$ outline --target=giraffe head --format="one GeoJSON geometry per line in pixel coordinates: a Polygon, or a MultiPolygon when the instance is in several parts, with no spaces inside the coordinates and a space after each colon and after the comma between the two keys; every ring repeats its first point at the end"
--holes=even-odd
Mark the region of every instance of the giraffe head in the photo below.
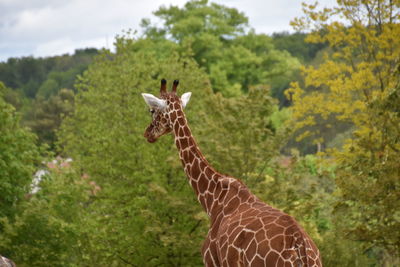
{"type": "Polygon", "coordinates": [[[142,93],[142,95],[149,108],[152,118],[152,122],[147,128],[143,136],[151,143],[155,142],[160,136],[167,134],[171,132],[173,128],[173,122],[174,116],[171,116],[175,111],[180,110],[186,106],[189,101],[191,94],[190,92],[184,94],[180,97],[176,96],[176,91],[179,81],[177,80],[174,81],[173,86],[171,92],[167,92],[166,87],[166,80],[162,78],[161,82],[160,93],[160,97],[157,97],[151,94],[142,93]]]}

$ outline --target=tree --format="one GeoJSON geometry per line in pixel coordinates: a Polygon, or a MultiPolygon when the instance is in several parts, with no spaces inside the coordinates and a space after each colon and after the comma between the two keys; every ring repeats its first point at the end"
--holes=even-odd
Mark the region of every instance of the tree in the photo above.
{"type": "Polygon", "coordinates": [[[262,84],[270,84],[273,92],[282,86],[286,88],[293,73],[299,66],[298,60],[292,57],[285,51],[280,51],[274,48],[271,38],[262,34],[256,34],[248,25],[248,18],[236,9],[213,3],[209,3],[205,0],[193,0],[186,3],[182,9],[176,6],[162,7],[153,13],[163,21],[163,27],[158,28],[152,25],[149,20],[143,20],[142,25],[144,29],[144,37],[156,40],[167,39],[178,44],[179,52],[192,56],[200,66],[204,68],[209,75],[214,92],[220,92],[225,96],[237,96],[248,91],[250,87],[262,84]]]}
{"type": "Polygon", "coordinates": [[[400,48],[400,1],[367,0],[363,1],[353,0],[338,1],[338,7],[316,11],[316,5],[304,5],[305,17],[292,21],[296,29],[314,29],[306,39],[313,43],[329,43],[331,53],[326,55],[323,63],[316,67],[304,67],[302,71],[305,76],[305,89],[300,88],[299,84],[294,83],[288,93],[292,94],[293,104],[294,130],[304,129],[300,139],[309,136],[317,143],[324,143],[322,127],[314,127],[321,124],[328,130],[341,123],[347,123],[351,139],[345,140],[342,148],[327,152],[336,159],[338,166],[337,183],[340,195],[337,210],[339,214],[346,214],[347,219],[342,228],[354,238],[382,247],[396,260],[400,246],[399,224],[397,208],[399,204],[399,170],[398,159],[400,155],[400,141],[398,128],[399,118],[396,108],[398,89],[400,82],[399,68],[400,48]],[[342,17],[340,21],[335,20],[336,16],[342,17]]]}
{"type": "MultiPolygon", "coordinates": [[[[188,184],[175,149],[168,138],[162,140],[150,147],[142,136],[150,117],[140,93],[145,92],[157,94],[160,78],[171,80],[179,78],[181,85],[180,92],[190,90],[199,101],[194,101],[187,109],[189,115],[200,108],[200,101],[210,95],[209,83],[206,76],[191,59],[181,58],[175,52],[167,57],[158,58],[153,51],[140,50],[135,52],[136,42],[127,40],[122,35],[117,41],[116,55],[104,51],[77,82],[78,93],[75,99],[75,110],[72,116],[64,121],[60,134],[61,144],[64,148],[64,153],[73,158],[77,168],[88,174],[102,189],[97,200],[91,204],[92,216],[98,233],[90,237],[91,246],[84,254],[88,265],[121,265],[125,263],[141,266],[177,265],[184,266],[193,266],[201,264],[200,249],[205,233],[206,220],[188,184]]],[[[204,127],[201,118],[194,118],[200,124],[196,127],[204,127]]]]}
{"type": "MultiPolygon", "coordinates": [[[[15,109],[4,101],[3,96],[3,92],[5,88],[4,84],[0,82],[0,176],[1,180],[0,187],[0,218],[5,217],[13,218],[17,205],[23,200],[25,194],[29,193],[33,174],[40,159],[38,147],[36,145],[36,136],[27,129],[20,126],[18,114],[15,113],[15,109]]],[[[2,227],[0,223],[0,233],[2,227]]]]}
{"type": "Polygon", "coordinates": [[[91,250],[93,245],[90,238],[96,234],[96,225],[92,225],[92,213],[91,205],[100,189],[88,176],[82,176],[79,171],[72,167],[69,162],[60,159],[55,163],[49,163],[46,169],[46,174],[41,176],[38,185],[38,191],[32,192],[20,206],[12,220],[3,218],[1,222],[5,226],[0,236],[0,250],[11,258],[20,266],[88,266],[86,253],[91,250]]]}
{"type": "Polygon", "coordinates": [[[316,56],[317,52],[326,47],[328,45],[325,43],[307,43],[305,40],[307,36],[307,33],[297,32],[293,33],[285,32],[280,32],[276,33],[273,33],[272,36],[273,43],[276,48],[280,50],[285,50],[289,52],[293,56],[297,58],[304,64],[310,63],[316,56]]]}
{"type": "Polygon", "coordinates": [[[48,100],[41,97],[36,98],[32,103],[30,110],[26,114],[23,124],[31,128],[37,135],[41,144],[48,144],[54,152],[55,147],[56,137],[56,132],[59,128],[64,117],[67,116],[73,112],[74,94],[72,90],[64,88],[65,89],[58,90],[58,94],[51,96],[48,100]]]}
{"type": "Polygon", "coordinates": [[[251,187],[257,185],[257,178],[263,177],[268,162],[272,157],[277,155],[283,135],[273,125],[270,117],[277,107],[276,102],[270,95],[268,88],[264,86],[252,87],[248,94],[242,96],[230,98],[226,98],[219,94],[214,95],[207,103],[208,108],[205,114],[201,114],[206,122],[207,127],[201,129],[199,136],[199,141],[204,148],[204,152],[208,159],[216,169],[220,171],[241,179],[251,187]]]}

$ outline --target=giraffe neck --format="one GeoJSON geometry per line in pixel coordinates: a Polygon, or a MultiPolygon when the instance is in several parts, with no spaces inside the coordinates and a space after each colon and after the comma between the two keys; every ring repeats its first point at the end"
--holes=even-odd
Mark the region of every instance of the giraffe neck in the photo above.
{"type": "Polygon", "coordinates": [[[185,116],[181,108],[180,108],[171,113],[171,119],[175,142],[178,149],[180,158],[185,172],[193,189],[195,192],[200,203],[209,216],[211,216],[211,207],[213,199],[213,188],[214,188],[219,175],[208,162],[203,155],[197,145],[189,127],[185,116]]]}

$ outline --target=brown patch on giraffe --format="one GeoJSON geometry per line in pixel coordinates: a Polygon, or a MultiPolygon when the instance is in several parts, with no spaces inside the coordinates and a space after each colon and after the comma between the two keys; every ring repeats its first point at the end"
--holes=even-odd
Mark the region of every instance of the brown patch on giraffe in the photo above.
{"type": "Polygon", "coordinates": [[[259,228],[255,235],[256,240],[259,242],[261,242],[266,239],[266,234],[264,229],[262,227],[260,230],[259,228]]]}
{"type": "Polygon", "coordinates": [[[213,262],[213,261],[210,250],[207,250],[205,253],[204,257],[204,261],[207,262],[213,262]]]}
{"type": "Polygon", "coordinates": [[[221,249],[220,247],[221,254],[226,254],[226,253],[228,249],[228,238],[229,238],[227,234],[225,234],[220,237],[220,241],[222,244],[221,249]]]}
{"type": "Polygon", "coordinates": [[[213,173],[214,173],[209,167],[205,167],[205,170],[204,171],[206,176],[208,177],[212,177],[213,173]]]}
{"type": "Polygon", "coordinates": [[[194,147],[195,146],[195,142],[193,138],[189,138],[189,147],[194,147]]]}
{"type": "Polygon", "coordinates": [[[245,214],[250,217],[254,217],[258,215],[260,212],[260,211],[254,208],[250,209],[249,209],[247,213],[245,214]]]}
{"type": "Polygon", "coordinates": [[[175,122],[176,118],[177,118],[177,114],[175,110],[174,113],[173,111],[170,115],[171,122],[175,122]]]}
{"type": "Polygon", "coordinates": [[[275,266],[273,267],[277,266],[275,264],[277,261],[279,257],[279,254],[276,252],[272,250],[270,250],[267,255],[265,259],[265,261],[266,265],[264,266],[275,266]]]}
{"type": "Polygon", "coordinates": [[[190,175],[192,178],[192,180],[197,181],[200,174],[199,164],[198,163],[198,159],[196,159],[193,163],[190,169],[190,175]]]}
{"type": "Polygon", "coordinates": [[[238,250],[233,247],[229,247],[228,249],[227,256],[227,261],[228,265],[226,266],[238,266],[239,257],[239,253],[238,250]]]}
{"type": "MultiPolygon", "coordinates": [[[[175,134],[177,134],[179,130],[179,125],[180,124],[176,123],[174,125],[174,130],[175,134]]],[[[178,150],[180,150],[179,148],[178,150]]]]}
{"type": "Polygon", "coordinates": [[[223,190],[227,192],[226,193],[223,197],[221,193],[221,196],[219,198],[219,199],[224,205],[224,211],[227,215],[227,210],[231,210],[233,208],[231,207],[230,207],[226,204],[235,196],[232,191],[228,190],[231,188],[227,188],[227,190],[223,190]]]}
{"type": "Polygon", "coordinates": [[[257,244],[255,240],[256,239],[252,239],[252,240],[249,245],[247,249],[246,250],[246,258],[250,261],[252,260],[256,253],[257,248],[257,244]]]}
{"type": "Polygon", "coordinates": [[[262,220],[264,225],[272,223],[276,218],[272,216],[268,215],[266,216],[262,216],[262,220]]]}
{"type": "Polygon", "coordinates": [[[233,243],[243,231],[243,227],[232,227],[231,229],[227,229],[229,233],[228,242],[229,244],[233,244],[233,243]]]}
{"type": "Polygon", "coordinates": [[[207,167],[206,163],[204,161],[200,161],[200,168],[203,170],[207,167]]]}
{"type": "Polygon", "coordinates": [[[258,244],[257,251],[258,254],[263,255],[266,250],[267,252],[270,248],[270,246],[268,240],[265,239],[265,235],[264,238],[262,240],[258,240],[256,234],[256,239],[258,244]]]}
{"type": "Polygon", "coordinates": [[[247,225],[253,221],[254,219],[253,217],[250,217],[246,218],[242,218],[240,222],[241,225],[247,225]]]}
{"type": "Polygon", "coordinates": [[[240,191],[239,189],[238,196],[241,201],[242,202],[246,202],[250,196],[249,192],[246,190],[242,188],[240,191]]]}
{"type": "Polygon", "coordinates": [[[207,193],[205,197],[207,205],[207,209],[210,210],[214,200],[213,201],[213,196],[211,194],[207,193]]]}
{"type": "Polygon", "coordinates": [[[180,143],[180,146],[182,150],[188,147],[188,139],[186,138],[181,138],[183,139],[179,139],[180,143]]]}
{"type": "Polygon", "coordinates": [[[254,267],[264,267],[264,261],[261,257],[257,255],[251,263],[251,266],[254,267]]]}
{"type": "Polygon", "coordinates": [[[190,136],[190,132],[189,128],[185,125],[183,129],[186,136],[190,136]]]}
{"type": "Polygon", "coordinates": [[[231,217],[231,219],[227,224],[228,229],[233,229],[239,226],[240,224],[238,220],[235,218],[237,218],[236,214],[235,217],[231,217]]]}
{"type": "Polygon", "coordinates": [[[218,203],[222,203],[220,204],[224,203],[224,199],[225,199],[228,192],[228,190],[224,188],[220,191],[220,193],[221,194],[217,195],[218,203]]]}
{"type": "MultiPolygon", "coordinates": [[[[223,179],[219,180],[217,182],[215,194],[214,193],[215,198],[219,200],[220,198],[221,193],[222,191],[227,191],[227,190],[229,186],[229,182],[223,179]]],[[[225,192],[226,195],[227,192],[225,192]]]]}
{"type": "Polygon", "coordinates": [[[187,162],[192,163],[193,163],[193,162],[195,158],[195,156],[193,152],[192,151],[188,151],[189,155],[187,162]]]}
{"type": "Polygon", "coordinates": [[[181,137],[185,137],[185,135],[183,131],[182,127],[180,127],[178,132],[178,136],[181,137]]]}
{"type": "Polygon", "coordinates": [[[214,191],[216,187],[216,184],[212,179],[209,183],[208,191],[211,193],[214,193],[214,191]]]}
{"type": "Polygon", "coordinates": [[[285,260],[290,260],[294,261],[299,259],[299,257],[297,253],[294,249],[287,249],[289,250],[284,250],[281,255],[285,260]]]}
{"type": "Polygon", "coordinates": [[[233,195],[232,197],[226,205],[224,209],[224,212],[226,215],[231,213],[237,210],[238,206],[240,202],[239,198],[237,196],[233,195]]]}
{"type": "Polygon", "coordinates": [[[201,174],[198,180],[198,184],[199,190],[200,193],[205,192],[208,187],[208,181],[205,176],[204,174],[201,174]]]}
{"type": "Polygon", "coordinates": [[[276,224],[281,226],[284,227],[288,225],[293,225],[294,223],[294,222],[293,218],[285,214],[281,216],[276,220],[276,224]]]}
{"type": "Polygon", "coordinates": [[[274,248],[275,250],[279,251],[283,251],[284,245],[284,238],[282,234],[278,234],[270,240],[270,246],[274,248]]]}
{"type": "Polygon", "coordinates": [[[284,260],[280,257],[279,257],[276,263],[276,266],[284,266],[284,260]]]}
{"type": "Polygon", "coordinates": [[[244,232],[244,240],[243,240],[241,248],[245,249],[249,246],[250,242],[254,239],[255,236],[253,232],[242,231],[244,232]]]}
{"type": "Polygon", "coordinates": [[[272,225],[271,227],[266,230],[266,232],[268,239],[272,240],[275,236],[280,235],[283,233],[284,229],[281,227],[275,226],[277,225],[272,225]]]}
{"type": "Polygon", "coordinates": [[[178,119],[177,119],[180,126],[183,126],[185,123],[185,121],[183,117],[178,117],[178,119]]]}
{"type": "Polygon", "coordinates": [[[260,219],[256,219],[254,220],[246,226],[248,227],[246,228],[256,231],[258,229],[262,229],[263,225],[260,219]]]}
{"type": "Polygon", "coordinates": [[[186,150],[182,152],[182,157],[185,161],[189,161],[190,153],[190,151],[186,150]]]}

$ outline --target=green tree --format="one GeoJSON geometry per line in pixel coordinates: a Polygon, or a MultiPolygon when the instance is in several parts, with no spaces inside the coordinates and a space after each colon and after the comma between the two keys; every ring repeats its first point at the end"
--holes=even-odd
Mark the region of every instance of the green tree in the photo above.
{"type": "Polygon", "coordinates": [[[178,44],[181,52],[192,56],[200,66],[204,68],[209,75],[215,92],[220,92],[225,96],[236,96],[248,91],[249,87],[261,84],[270,84],[274,93],[276,88],[287,87],[292,74],[299,66],[298,60],[292,57],[285,51],[280,51],[274,48],[270,37],[262,34],[255,34],[248,25],[248,18],[236,9],[214,3],[210,3],[206,0],[195,0],[187,2],[182,9],[176,6],[162,7],[153,13],[163,21],[164,25],[160,28],[153,26],[149,20],[144,20],[142,24],[144,28],[144,37],[157,40],[161,38],[168,39],[178,44]]]}
{"type": "Polygon", "coordinates": [[[273,43],[276,49],[288,51],[291,55],[299,59],[303,64],[307,64],[312,62],[312,61],[316,56],[319,51],[328,45],[325,43],[307,43],[305,39],[307,38],[308,33],[297,32],[293,33],[285,32],[279,32],[277,33],[273,33],[272,36],[273,43]]]}
{"type": "MultiPolygon", "coordinates": [[[[33,175],[36,167],[40,160],[38,147],[36,145],[36,136],[27,129],[20,126],[18,114],[15,113],[15,109],[9,104],[4,101],[3,96],[3,92],[5,88],[4,84],[0,82],[0,176],[1,180],[0,187],[0,217],[8,217],[12,218],[18,205],[23,199],[25,194],[29,193],[33,175]]],[[[1,223],[0,230],[1,232],[1,223]]]]}
{"type": "Polygon", "coordinates": [[[20,206],[13,220],[2,218],[4,229],[0,236],[0,250],[10,257],[20,266],[94,266],[85,262],[85,252],[89,250],[91,245],[90,238],[96,230],[91,219],[92,212],[91,205],[100,189],[89,177],[83,176],[66,162],[58,161],[47,169],[47,174],[41,177],[37,185],[37,192],[31,194],[20,206]]]}
{"type": "Polygon", "coordinates": [[[206,75],[193,60],[175,53],[169,56],[145,49],[136,49],[141,41],[119,36],[115,55],[104,53],[79,80],[74,114],[65,120],[61,132],[61,140],[65,153],[73,157],[78,167],[91,176],[103,189],[93,205],[97,215],[92,214],[100,233],[92,237],[96,246],[91,254],[97,256],[90,259],[97,264],[107,264],[111,262],[153,266],[158,264],[189,266],[201,265],[200,248],[206,234],[207,220],[187,182],[172,141],[165,137],[149,147],[142,135],[150,119],[140,92],[158,92],[160,78],[165,77],[169,79],[180,78],[180,93],[190,90],[193,94],[192,100],[186,111],[189,122],[194,133],[205,153],[217,167],[245,179],[250,183],[257,184],[248,173],[254,169],[261,173],[265,170],[265,163],[278,150],[277,131],[269,118],[276,107],[265,86],[253,87],[248,94],[227,99],[220,95],[213,95],[206,75]],[[225,155],[227,150],[236,155],[227,163],[225,155]]]}
{"type": "Polygon", "coordinates": [[[310,136],[317,142],[322,143],[326,141],[322,137],[324,133],[320,127],[306,128],[320,124],[329,129],[342,122],[351,125],[350,139],[345,140],[341,150],[327,151],[335,158],[338,165],[337,185],[340,198],[337,209],[340,219],[345,213],[346,221],[341,225],[343,230],[354,238],[367,242],[372,246],[383,247],[394,262],[398,261],[400,246],[400,222],[398,218],[399,194],[399,167],[398,162],[400,147],[398,111],[396,102],[398,98],[400,45],[400,1],[348,0],[338,2],[338,6],[331,9],[316,10],[316,5],[304,5],[305,17],[292,22],[297,29],[311,28],[319,30],[313,32],[307,37],[308,41],[315,43],[328,42],[332,53],[326,54],[323,63],[317,67],[307,67],[302,70],[305,76],[305,90],[295,83],[290,91],[293,95],[294,104],[293,109],[296,130],[306,129],[299,138],[310,136]],[[341,16],[343,20],[339,21],[335,20],[335,16],[341,16]]]}
{"type": "MultiPolygon", "coordinates": [[[[191,59],[180,58],[176,53],[164,58],[157,58],[155,53],[147,51],[135,51],[135,43],[120,37],[117,41],[117,54],[111,54],[104,52],[80,79],[77,85],[78,93],[75,100],[75,110],[73,115],[65,120],[60,133],[61,143],[66,154],[73,158],[78,168],[89,175],[102,189],[97,200],[91,206],[96,211],[92,215],[98,232],[90,238],[91,245],[85,253],[87,265],[97,265],[118,266],[128,263],[140,266],[176,265],[185,266],[201,265],[200,249],[205,233],[206,220],[188,184],[172,142],[166,138],[151,147],[143,137],[143,132],[151,119],[140,93],[145,92],[154,93],[158,91],[160,79],[164,77],[170,80],[178,78],[182,81],[180,91],[191,90],[199,101],[187,108],[189,115],[200,108],[201,99],[208,97],[210,90],[206,76],[191,59]]],[[[198,117],[195,121],[202,122],[198,117]]]]}
{"type": "Polygon", "coordinates": [[[46,99],[39,97],[32,101],[31,107],[26,113],[23,124],[32,129],[32,131],[36,133],[39,138],[40,143],[49,145],[52,150],[55,150],[56,132],[59,128],[64,117],[67,116],[73,112],[74,97],[74,93],[72,90],[64,88],[65,89],[58,90],[57,94],[52,96],[48,99],[46,99]]]}
{"type": "Polygon", "coordinates": [[[220,171],[244,180],[248,185],[255,186],[257,179],[253,179],[257,172],[258,178],[263,177],[268,162],[272,157],[277,155],[279,148],[282,135],[274,126],[270,118],[276,106],[276,102],[270,95],[268,88],[264,86],[258,86],[250,89],[248,94],[236,97],[226,98],[219,94],[214,95],[207,103],[208,108],[205,114],[200,114],[207,123],[207,127],[201,129],[199,136],[201,144],[208,159],[216,169],[220,171]]]}

